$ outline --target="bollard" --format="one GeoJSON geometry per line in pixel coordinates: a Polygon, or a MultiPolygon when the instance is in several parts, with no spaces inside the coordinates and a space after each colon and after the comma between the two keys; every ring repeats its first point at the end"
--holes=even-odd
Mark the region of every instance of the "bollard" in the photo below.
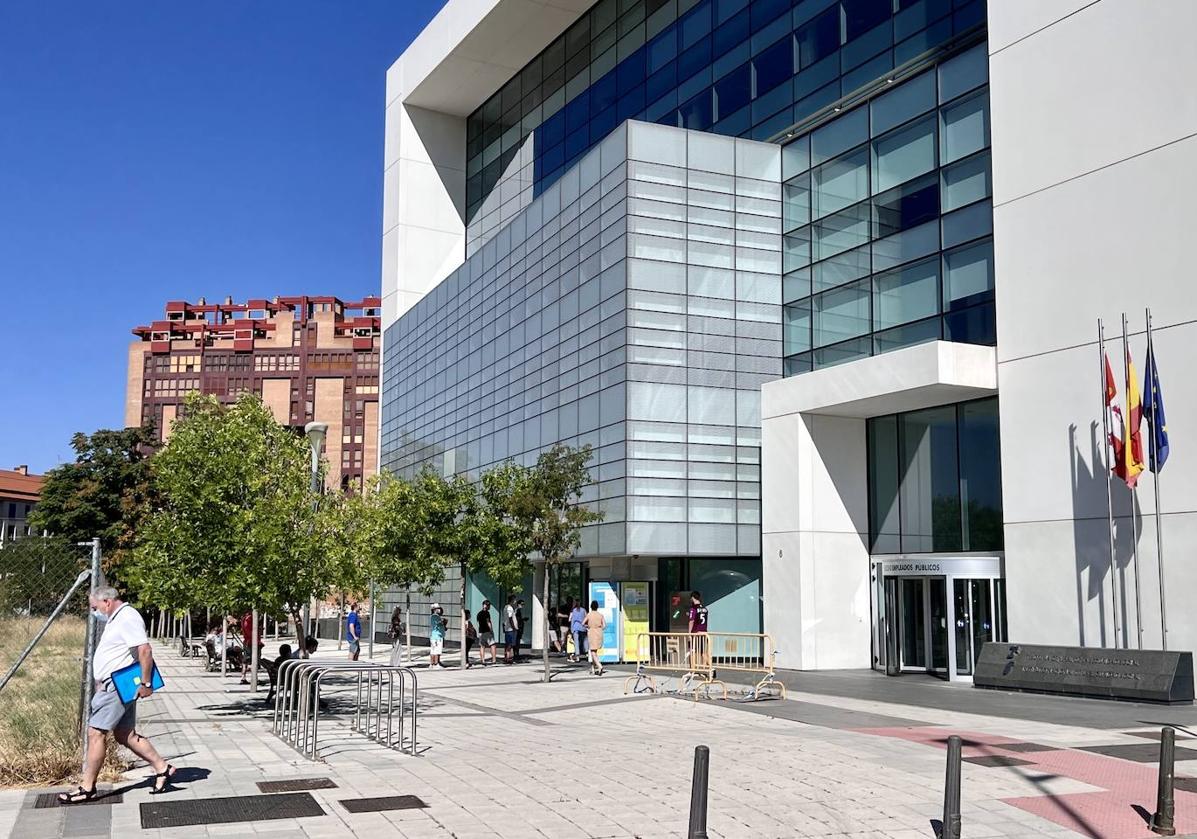
{"type": "Polygon", "coordinates": [[[1152,817],[1150,825],[1152,831],[1163,836],[1173,836],[1176,832],[1174,824],[1174,744],[1175,731],[1172,727],[1165,727],[1162,731],[1160,747],[1157,800],[1156,810],[1152,817]]]}
{"type": "Polygon", "coordinates": [[[943,815],[942,825],[939,839],[960,839],[961,829],[960,798],[961,794],[961,758],[962,740],[958,735],[951,735],[948,740],[943,815]]]}
{"type": "Polygon", "coordinates": [[[708,746],[699,746],[695,749],[691,804],[687,839],[707,839],[707,808],[709,767],[710,755],[708,746]]]}

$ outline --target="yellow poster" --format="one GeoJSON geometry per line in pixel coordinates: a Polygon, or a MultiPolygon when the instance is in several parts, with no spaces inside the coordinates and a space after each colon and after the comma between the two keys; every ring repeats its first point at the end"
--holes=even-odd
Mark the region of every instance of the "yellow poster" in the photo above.
{"type": "Polygon", "coordinates": [[[621,588],[623,657],[624,662],[636,662],[647,658],[647,638],[638,650],[638,635],[649,632],[650,582],[623,582],[621,588]]]}

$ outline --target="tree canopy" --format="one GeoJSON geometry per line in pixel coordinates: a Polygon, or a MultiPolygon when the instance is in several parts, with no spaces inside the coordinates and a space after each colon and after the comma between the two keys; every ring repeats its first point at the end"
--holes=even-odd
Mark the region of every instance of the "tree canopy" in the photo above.
{"type": "Polygon", "coordinates": [[[30,516],[29,523],[35,530],[48,532],[68,543],[88,542],[98,536],[109,567],[121,564],[132,547],[152,498],[153,488],[150,478],[150,456],[158,445],[155,430],[150,427],[115,430],[100,429],[91,434],[77,433],[71,439],[76,461],[58,466],[47,473],[40,499],[30,516]]]}

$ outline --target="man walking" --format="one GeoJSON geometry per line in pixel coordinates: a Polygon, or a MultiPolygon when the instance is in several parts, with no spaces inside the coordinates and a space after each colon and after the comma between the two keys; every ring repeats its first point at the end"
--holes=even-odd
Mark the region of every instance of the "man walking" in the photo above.
{"type": "Polygon", "coordinates": [[[116,740],[148,764],[155,772],[152,794],[160,794],[169,788],[175,768],[163,759],[147,738],[135,732],[136,701],[152,695],[153,656],[142,616],[131,606],[120,600],[114,588],[104,586],[94,589],[89,598],[93,616],[105,625],[93,656],[92,667],[96,690],[89,707],[87,749],[82,782],[75,792],[59,794],[58,799],[61,804],[75,804],[89,801],[96,797],[96,781],[106,755],[106,736],[110,731],[116,740]],[[135,659],[141,666],[141,682],[134,701],[124,705],[110,678],[114,672],[133,663],[135,659]]]}
{"type": "Polygon", "coordinates": [[[346,619],[347,626],[346,633],[348,638],[349,660],[354,661],[359,660],[360,650],[361,624],[358,612],[358,603],[352,603],[350,612],[346,619]]]}
{"type": "Polygon", "coordinates": [[[485,654],[488,647],[490,651],[490,664],[497,664],[495,638],[492,625],[492,616],[490,610],[491,602],[487,598],[483,602],[478,614],[477,622],[479,637],[479,653],[482,666],[487,666],[485,654]]]}

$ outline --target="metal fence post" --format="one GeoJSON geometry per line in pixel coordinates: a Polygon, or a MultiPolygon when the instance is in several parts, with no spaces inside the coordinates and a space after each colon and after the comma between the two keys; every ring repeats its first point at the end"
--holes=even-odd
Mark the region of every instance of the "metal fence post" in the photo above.
{"type": "Polygon", "coordinates": [[[710,753],[706,745],[695,747],[691,802],[687,839],[707,839],[707,808],[710,753]]]}
{"type": "MultiPolygon", "coordinates": [[[[80,734],[85,764],[87,753],[87,720],[94,691],[93,656],[98,641],[97,620],[91,612],[90,603],[87,612],[87,624],[85,638],[84,660],[82,670],[82,685],[80,709],[80,734]]],[[[91,560],[89,593],[100,585],[100,571],[102,552],[99,537],[94,537],[91,543],[91,560]]]]}
{"type": "Polygon", "coordinates": [[[1152,817],[1150,825],[1152,832],[1169,837],[1175,835],[1174,816],[1174,746],[1175,730],[1171,727],[1165,727],[1162,731],[1160,745],[1158,784],[1156,810],[1152,817]]]}
{"type": "Polygon", "coordinates": [[[374,655],[375,616],[376,611],[375,606],[375,582],[371,579],[369,586],[370,614],[369,625],[368,659],[372,660],[374,655]]]}
{"type": "Polygon", "coordinates": [[[960,839],[961,829],[960,799],[961,795],[961,759],[962,741],[959,736],[953,735],[948,738],[943,817],[943,821],[940,833],[940,839],[960,839]]]}

